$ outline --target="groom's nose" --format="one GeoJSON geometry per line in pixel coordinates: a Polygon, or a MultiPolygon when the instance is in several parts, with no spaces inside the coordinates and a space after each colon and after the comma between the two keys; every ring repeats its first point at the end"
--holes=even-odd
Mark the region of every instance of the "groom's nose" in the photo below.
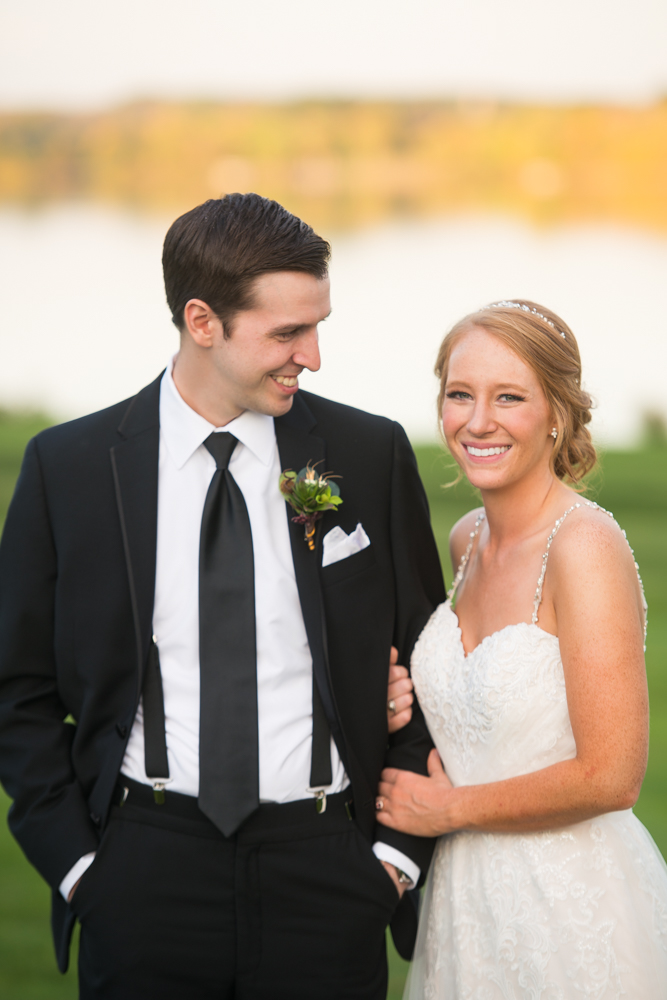
{"type": "Polygon", "coordinates": [[[317,329],[313,329],[303,334],[300,338],[296,349],[291,359],[294,364],[312,371],[318,371],[321,365],[321,360],[319,346],[319,339],[317,329]]]}

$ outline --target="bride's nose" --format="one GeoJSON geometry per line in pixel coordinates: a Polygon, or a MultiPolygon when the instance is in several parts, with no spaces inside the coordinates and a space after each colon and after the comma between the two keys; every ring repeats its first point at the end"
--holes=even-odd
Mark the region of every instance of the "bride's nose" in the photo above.
{"type": "Polygon", "coordinates": [[[496,423],[492,408],[486,400],[476,399],[467,427],[470,433],[480,437],[496,429],[496,423]]]}

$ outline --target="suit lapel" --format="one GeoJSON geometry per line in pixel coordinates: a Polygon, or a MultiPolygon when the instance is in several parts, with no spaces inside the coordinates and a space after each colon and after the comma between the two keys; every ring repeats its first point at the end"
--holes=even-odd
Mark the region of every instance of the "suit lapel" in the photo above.
{"type": "MultiPolygon", "coordinates": [[[[314,675],[328,722],[340,750],[342,741],[329,673],[326,638],[326,631],[319,570],[322,552],[323,519],[318,520],[315,540],[315,550],[311,551],[305,539],[303,525],[292,523],[292,509],[285,503],[296,581],[307,635],[312,658],[314,675]]],[[[282,470],[291,469],[298,472],[308,464],[320,463],[318,469],[325,471],[326,449],[325,441],[312,432],[316,421],[301,395],[296,394],[291,411],[274,421],[282,470]]]]}
{"type": "Polygon", "coordinates": [[[141,690],[144,666],[151,634],[155,584],[157,533],[158,469],[159,445],[159,406],[161,375],[154,382],[139,392],[132,401],[118,429],[122,441],[111,449],[111,460],[125,554],[136,637],[138,666],[138,690],[141,690]]]}

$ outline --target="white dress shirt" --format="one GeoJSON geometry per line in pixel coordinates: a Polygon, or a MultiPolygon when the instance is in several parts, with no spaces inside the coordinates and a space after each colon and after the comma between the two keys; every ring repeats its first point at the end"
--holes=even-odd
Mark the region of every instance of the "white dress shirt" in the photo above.
{"type": "MultiPolygon", "coordinates": [[[[273,418],[247,410],[223,428],[216,428],[185,403],[173,381],[171,362],[161,382],[157,531],[157,555],[153,630],[159,651],[164,697],[167,749],[170,775],[169,790],[197,797],[199,790],[199,718],[200,700],[198,588],[200,528],[206,496],[216,465],[203,442],[215,430],[227,431],[239,439],[228,467],[243,494],[248,510],[253,542],[255,582],[260,801],[283,803],[309,797],[312,743],[312,662],[294,572],[285,503],[278,486],[281,469],[273,418]]],[[[142,706],[140,702],[121,767],[122,774],[142,783],[151,784],[145,773],[142,706]]],[[[380,859],[394,863],[416,881],[420,869],[393,847],[377,842],[373,848],[380,859]]],[[[349,783],[335,743],[331,740],[332,782],[326,793],[341,792],[349,783]]],[[[86,854],[68,874],[59,887],[65,896],[95,856],[86,854]]]]}

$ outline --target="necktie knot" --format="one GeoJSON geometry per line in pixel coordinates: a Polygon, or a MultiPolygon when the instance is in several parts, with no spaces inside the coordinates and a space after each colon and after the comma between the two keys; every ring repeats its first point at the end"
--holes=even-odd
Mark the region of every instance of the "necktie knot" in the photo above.
{"type": "Polygon", "coordinates": [[[238,442],[237,438],[229,432],[213,432],[204,442],[205,446],[214,459],[218,470],[223,470],[227,468],[233,452],[238,442]]]}

